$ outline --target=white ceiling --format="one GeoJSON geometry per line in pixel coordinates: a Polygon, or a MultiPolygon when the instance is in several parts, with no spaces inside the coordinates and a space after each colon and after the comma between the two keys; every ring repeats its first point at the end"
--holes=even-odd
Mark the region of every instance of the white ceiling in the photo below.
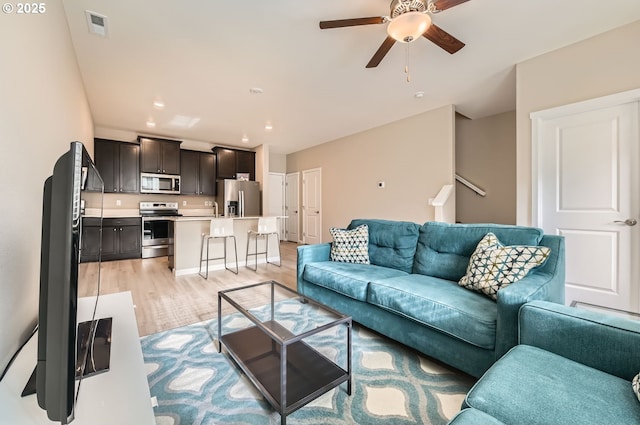
{"type": "Polygon", "coordinates": [[[472,0],[435,15],[432,21],[467,45],[453,56],[423,38],[409,45],[411,83],[405,78],[406,46],[398,42],[377,68],[365,69],[365,65],[386,37],[386,24],[324,30],[319,30],[318,21],[388,15],[390,0],[135,0],[63,0],[95,126],[188,140],[251,147],[269,143],[273,152],[289,153],[449,104],[471,119],[515,109],[515,64],[524,60],[640,19],[640,0],[472,0]],[[85,9],[108,16],[109,34],[106,39],[89,33],[85,9]],[[200,119],[191,128],[171,122],[177,116],[200,119]],[[166,102],[164,110],[155,110],[152,103],[158,98],[166,102]],[[150,117],[158,124],[152,131],[144,125],[150,117]],[[251,87],[263,88],[263,94],[250,94],[251,87]],[[266,121],[272,122],[273,131],[264,131],[266,121]],[[413,96],[418,90],[426,94],[419,100],[413,96]],[[240,142],[244,133],[250,138],[248,143],[240,142]]]}

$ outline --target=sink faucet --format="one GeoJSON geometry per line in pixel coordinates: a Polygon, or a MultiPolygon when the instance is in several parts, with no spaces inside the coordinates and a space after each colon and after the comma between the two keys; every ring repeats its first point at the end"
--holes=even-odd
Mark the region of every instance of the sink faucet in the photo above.
{"type": "Polygon", "coordinates": [[[218,203],[215,201],[213,201],[214,213],[214,217],[217,218],[218,218],[218,203]]]}

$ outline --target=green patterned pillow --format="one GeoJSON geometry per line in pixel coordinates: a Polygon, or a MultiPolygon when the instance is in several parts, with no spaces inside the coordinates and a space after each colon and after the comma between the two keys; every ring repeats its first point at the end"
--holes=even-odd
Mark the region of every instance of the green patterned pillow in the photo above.
{"type": "Polygon", "coordinates": [[[633,378],[632,383],[632,388],[635,393],[635,394],[639,401],[640,401],[640,373],[639,373],[633,378]]]}
{"type": "Polygon", "coordinates": [[[488,296],[497,301],[497,292],[501,289],[520,280],[526,276],[530,270],[543,264],[549,256],[550,248],[541,246],[504,246],[493,233],[487,233],[478,244],[470,259],[465,276],[457,283],[461,286],[488,296]]]}
{"type": "Polygon", "coordinates": [[[350,230],[331,227],[330,232],[333,238],[333,242],[331,246],[330,257],[332,261],[356,263],[370,264],[368,249],[369,236],[368,235],[368,225],[364,224],[350,230]]]}

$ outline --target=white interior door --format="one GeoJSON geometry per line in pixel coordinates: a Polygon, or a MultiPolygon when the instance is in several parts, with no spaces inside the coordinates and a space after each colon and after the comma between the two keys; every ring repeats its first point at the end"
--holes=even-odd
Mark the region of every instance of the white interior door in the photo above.
{"type": "Polygon", "coordinates": [[[640,218],[639,198],[640,190],[639,171],[639,121],[638,102],[589,110],[541,120],[536,123],[537,139],[534,143],[538,151],[537,179],[538,225],[548,233],[564,235],[566,247],[566,303],[574,300],[631,311],[639,311],[639,237],[640,225],[635,224],[640,218]]]}
{"type": "Polygon", "coordinates": [[[321,243],[322,216],[321,211],[321,169],[319,169],[306,170],[302,172],[303,180],[303,242],[307,244],[321,243]]]}
{"type": "MultiPolygon", "coordinates": [[[[285,216],[285,174],[281,173],[269,173],[268,176],[269,181],[268,184],[267,206],[266,216],[285,216]]],[[[285,239],[283,220],[278,220],[278,230],[281,240],[285,239]]]]}
{"type": "Polygon", "coordinates": [[[286,174],[285,189],[285,215],[287,215],[285,236],[286,240],[298,243],[300,242],[299,225],[300,214],[299,191],[299,172],[286,174]]]}

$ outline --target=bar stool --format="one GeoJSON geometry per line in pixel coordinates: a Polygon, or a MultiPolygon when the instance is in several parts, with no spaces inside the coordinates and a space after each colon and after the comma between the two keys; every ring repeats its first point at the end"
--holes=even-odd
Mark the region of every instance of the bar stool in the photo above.
{"type": "Polygon", "coordinates": [[[199,273],[201,277],[208,279],[208,266],[210,260],[224,259],[224,265],[226,269],[238,275],[238,266],[237,247],[236,240],[233,229],[233,219],[229,218],[215,218],[211,220],[209,234],[202,233],[199,273]],[[210,258],[209,253],[210,241],[213,239],[219,239],[223,239],[224,252],[224,256],[220,257],[210,258]],[[236,264],[235,271],[227,266],[227,238],[233,238],[236,264]],[[202,273],[202,262],[206,260],[206,271],[204,275],[202,273]],[[203,254],[205,242],[206,240],[206,258],[203,259],[203,254]]]}
{"type": "Polygon", "coordinates": [[[257,271],[257,266],[258,254],[265,254],[266,262],[281,267],[280,241],[277,224],[277,217],[260,217],[258,220],[258,227],[257,231],[253,230],[249,230],[247,234],[246,259],[245,267],[257,271]],[[275,235],[278,243],[278,263],[271,263],[268,259],[268,254],[269,236],[271,235],[275,235]],[[258,241],[259,237],[264,237],[265,243],[265,251],[262,252],[258,252],[258,241]],[[252,235],[255,239],[255,253],[249,253],[249,248],[250,242],[252,235]],[[248,260],[250,255],[255,256],[255,268],[249,267],[248,260]]]}

